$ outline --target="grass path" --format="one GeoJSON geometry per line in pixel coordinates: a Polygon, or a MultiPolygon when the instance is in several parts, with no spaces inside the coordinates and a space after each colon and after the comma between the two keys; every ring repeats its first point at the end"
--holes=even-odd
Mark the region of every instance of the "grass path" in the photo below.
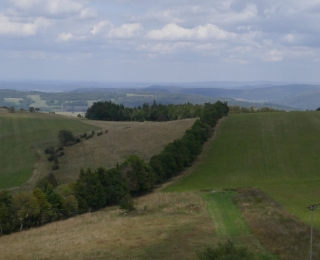
{"type": "Polygon", "coordinates": [[[236,205],[232,202],[233,192],[210,192],[202,193],[202,197],[206,203],[208,212],[213,222],[214,226],[218,236],[222,238],[238,237],[243,236],[250,236],[250,232],[243,220],[240,212],[236,205]]]}
{"type": "Polygon", "coordinates": [[[248,246],[252,251],[257,253],[262,259],[278,259],[274,256],[271,256],[264,248],[257,239],[250,231],[247,225],[243,219],[242,215],[238,207],[233,201],[233,197],[235,196],[235,192],[229,191],[213,191],[209,192],[202,192],[201,195],[202,199],[205,201],[208,213],[213,223],[215,233],[215,237],[221,242],[228,240],[228,239],[232,241],[236,244],[242,246],[248,246]]]}

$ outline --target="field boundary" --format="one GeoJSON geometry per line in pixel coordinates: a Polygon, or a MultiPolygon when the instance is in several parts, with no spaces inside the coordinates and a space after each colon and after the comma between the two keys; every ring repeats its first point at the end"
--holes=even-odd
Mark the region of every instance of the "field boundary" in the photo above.
{"type": "Polygon", "coordinates": [[[219,119],[217,123],[213,129],[214,130],[213,133],[212,137],[205,143],[204,142],[203,148],[201,154],[197,156],[193,163],[191,167],[187,168],[184,169],[181,173],[174,177],[172,179],[165,183],[161,184],[158,188],[154,189],[154,191],[159,191],[163,189],[177,181],[178,181],[187,176],[191,174],[192,174],[193,168],[195,164],[197,164],[208,150],[211,144],[215,139],[217,132],[221,124],[221,122],[225,120],[225,117],[219,119]]]}

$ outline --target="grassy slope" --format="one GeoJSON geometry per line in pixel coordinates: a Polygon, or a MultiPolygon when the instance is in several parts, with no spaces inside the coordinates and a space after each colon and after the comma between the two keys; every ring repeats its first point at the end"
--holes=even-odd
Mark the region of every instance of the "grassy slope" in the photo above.
{"type": "Polygon", "coordinates": [[[166,144],[182,136],[186,129],[191,127],[196,119],[191,119],[159,123],[155,122],[109,122],[82,120],[77,118],[67,117],[45,113],[2,113],[0,116],[0,154],[2,170],[0,174],[0,189],[18,186],[30,180],[21,188],[25,190],[32,188],[37,179],[50,171],[53,164],[47,161],[48,156],[43,153],[44,149],[50,146],[58,147],[58,132],[62,129],[71,130],[74,134],[89,133],[93,130],[104,129],[108,129],[110,131],[100,136],[95,135],[92,139],[84,140],[78,144],[64,149],[65,156],[59,158],[60,169],[55,172],[61,182],[69,182],[77,179],[80,169],[89,167],[93,169],[101,166],[108,168],[114,167],[118,161],[120,164],[132,154],[136,154],[147,161],[151,156],[160,152],[166,144]]]}
{"type": "Polygon", "coordinates": [[[33,171],[33,166],[36,161],[35,151],[32,149],[36,146],[43,146],[56,144],[59,130],[64,129],[70,130],[75,133],[97,129],[98,127],[91,126],[76,119],[72,120],[67,118],[55,115],[36,113],[16,113],[12,114],[0,114],[0,155],[1,161],[0,184],[0,188],[7,188],[23,184],[25,182],[29,179],[33,171]]]}
{"type": "Polygon", "coordinates": [[[49,224],[45,226],[27,231],[0,237],[0,243],[1,259],[119,259],[196,259],[196,249],[202,248],[207,243],[216,243],[215,234],[211,220],[206,211],[203,201],[198,195],[190,193],[161,194],[161,207],[158,211],[158,194],[155,193],[147,196],[138,198],[135,205],[139,211],[124,215],[120,215],[120,210],[116,207],[89,214],[85,214],[70,219],[49,224]]]}
{"type": "MultiPolygon", "coordinates": [[[[212,189],[246,187],[251,186],[260,188],[268,193],[275,199],[281,203],[291,212],[307,223],[310,221],[310,213],[305,207],[316,202],[320,195],[320,177],[319,173],[320,163],[320,113],[314,112],[291,112],[289,113],[275,113],[232,115],[225,119],[218,130],[216,138],[212,143],[207,151],[195,166],[191,174],[184,178],[179,182],[167,187],[165,191],[184,191],[204,189],[212,189]]],[[[315,216],[315,226],[320,229],[320,219],[315,216]]]]}
{"type": "Polygon", "coordinates": [[[80,168],[89,168],[94,169],[100,167],[111,168],[116,166],[117,162],[121,163],[125,160],[132,154],[136,155],[147,161],[155,154],[160,153],[164,146],[175,139],[181,138],[185,131],[191,127],[196,119],[188,119],[184,120],[165,122],[117,122],[95,121],[88,120],[84,122],[100,127],[104,130],[108,128],[108,132],[100,136],[94,136],[92,139],[84,141],[74,146],[68,147],[64,150],[65,156],[59,158],[60,168],[57,173],[61,182],[68,182],[76,180],[79,174],[80,168]]]}
{"type": "MultiPolygon", "coordinates": [[[[138,210],[123,216],[117,207],[110,207],[95,213],[86,214],[63,221],[53,223],[31,230],[0,237],[0,248],[2,259],[133,259],[196,259],[196,251],[203,249],[205,245],[215,245],[230,238],[238,244],[248,245],[250,249],[264,255],[265,251],[254,236],[248,233],[248,229],[244,223],[239,210],[232,201],[233,193],[229,192],[224,194],[194,193],[154,193],[135,199],[135,206],[138,210]],[[160,208],[158,206],[160,195],[160,208]]],[[[275,259],[270,257],[260,259],[275,259]]]]}

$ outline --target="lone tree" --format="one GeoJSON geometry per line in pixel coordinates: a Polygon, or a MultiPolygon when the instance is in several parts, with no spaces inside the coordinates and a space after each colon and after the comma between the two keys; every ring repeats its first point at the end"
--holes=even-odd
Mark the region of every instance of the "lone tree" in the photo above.
{"type": "Polygon", "coordinates": [[[60,130],[58,136],[59,141],[62,146],[64,146],[75,143],[76,139],[74,135],[70,131],[66,130],[60,130]]]}

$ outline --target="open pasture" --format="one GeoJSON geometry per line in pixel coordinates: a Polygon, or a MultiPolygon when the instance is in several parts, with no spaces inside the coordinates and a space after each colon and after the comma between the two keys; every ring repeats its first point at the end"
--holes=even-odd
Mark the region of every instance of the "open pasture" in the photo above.
{"type": "Polygon", "coordinates": [[[115,167],[117,163],[121,163],[132,154],[136,154],[147,161],[151,156],[160,152],[166,144],[182,136],[186,130],[191,127],[195,119],[166,122],[112,122],[92,121],[46,113],[8,113],[4,114],[0,114],[0,154],[2,170],[0,174],[0,189],[19,186],[29,180],[25,188],[27,189],[32,187],[38,178],[52,171],[52,163],[47,160],[48,155],[44,154],[44,149],[50,146],[58,147],[58,132],[63,129],[72,131],[76,136],[85,133],[89,134],[94,130],[98,133],[100,128],[103,133],[101,136],[94,135],[94,137],[88,140],[83,139],[80,143],[64,149],[65,156],[59,158],[59,170],[54,171],[61,182],[68,182],[76,180],[81,168],[115,167]],[[108,133],[104,132],[108,129],[108,133]]]}
{"type": "MultiPolygon", "coordinates": [[[[285,206],[288,211],[296,215],[306,223],[310,223],[310,213],[306,206],[320,201],[320,120],[320,112],[282,112],[280,113],[247,114],[231,115],[222,120],[214,139],[187,176],[170,186],[166,187],[164,191],[184,191],[208,189],[218,189],[248,187],[258,187],[285,206]]],[[[320,229],[320,214],[315,210],[315,226],[320,229]]]]}
{"type": "Polygon", "coordinates": [[[26,182],[31,176],[33,172],[33,167],[39,158],[39,154],[42,153],[44,148],[50,145],[58,145],[58,139],[57,139],[59,130],[64,129],[69,130],[76,134],[81,132],[99,129],[98,127],[88,125],[77,119],[71,119],[61,116],[49,114],[35,113],[8,113],[6,114],[0,114],[0,158],[1,162],[0,183],[0,189],[18,186],[26,182]]]}
{"type": "Polygon", "coordinates": [[[111,168],[125,161],[130,155],[134,154],[147,161],[154,155],[160,153],[165,146],[170,142],[183,136],[184,132],[192,126],[196,119],[186,119],[184,120],[161,122],[118,122],[104,121],[84,120],[87,124],[91,124],[94,127],[100,127],[103,134],[99,136],[95,135],[90,140],[84,140],[80,143],[64,149],[65,156],[59,158],[60,168],[56,171],[60,181],[66,183],[76,180],[79,174],[81,168],[88,168],[95,169],[99,167],[111,168]],[[106,129],[109,132],[105,133],[106,129]]]}
{"type": "Polygon", "coordinates": [[[37,228],[22,232],[0,237],[0,244],[1,256],[5,259],[98,259],[197,259],[196,250],[203,250],[206,244],[216,246],[218,242],[224,242],[231,238],[238,245],[246,245],[263,259],[275,259],[269,256],[253,235],[248,233],[248,229],[242,220],[240,211],[232,202],[233,193],[215,194],[188,192],[190,193],[154,193],[135,199],[136,211],[123,215],[117,207],[110,207],[98,212],[85,214],[66,220],[53,223],[37,228]],[[224,207],[232,209],[227,213],[224,207]],[[238,225],[228,226],[236,221],[238,225]]]}

